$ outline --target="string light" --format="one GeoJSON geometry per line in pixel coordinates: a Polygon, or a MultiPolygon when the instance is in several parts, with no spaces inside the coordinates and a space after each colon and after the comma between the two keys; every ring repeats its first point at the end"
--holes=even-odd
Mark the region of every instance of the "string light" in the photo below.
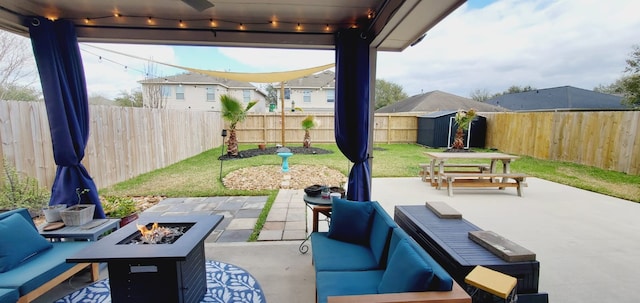
{"type": "MultiPolygon", "coordinates": [[[[103,63],[103,61],[105,61],[119,66],[125,70],[126,73],[130,70],[132,70],[138,72],[147,76],[149,75],[148,72],[143,71],[135,68],[129,67],[129,66],[110,59],[94,53],[83,48],[81,48],[82,51],[89,54],[96,56],[98,59],[99,63],[103,63]]],[[[154,78],[159,78],[160,76],[153,75],[154,78]]]]}
{"type": "MultiPolygon", "coordinates": [[[[135,19],[141,19],[149,25],[161,25],[165,22],[177,22],[179,28],[185,28],[188,24],[190,28],[197,28],[214,27],[220,30],[233,30],[233,26],[237,30],[247,30],[247,26],[251,26],[253,30],[259,30],[263,29],[267,26],[274,28],[279,28],[282,23],[291,25],[296,31],[315,32],[329,32],[332,30],[340,28],[358,28],[357,23],[336,23],[332,24],[326,23],[315,23],[313,22],[305,23],[297,21],[288,21],[278,20],[274,17],[269,20],[262,22],[238,22],[238,20],[229,20],[208,18],[180,19],[151,16],[124,15],[117,12],[111,15],[101,16],[90,16],[78,20],[84,23],[90,25],[94,24],[96,20],[112,18],[128,18],[128,22],[135,22],[135,19]],[[255,27],[250,25],[256,25],[255,27]]],[[[366,16],[370,19],[375,18],[375,11],[369,11],[366,16]]],[[[57,18],[51,17],[52,21],[57,18]]],[[[110,25],[103,23],[100,25],[110,25]]]]}

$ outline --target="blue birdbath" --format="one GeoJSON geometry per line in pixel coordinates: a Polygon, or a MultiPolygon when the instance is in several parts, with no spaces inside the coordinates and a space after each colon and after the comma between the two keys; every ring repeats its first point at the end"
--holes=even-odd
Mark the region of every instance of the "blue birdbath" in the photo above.
{"type": "Polygon", "coordinates": [[[290,152],[280,152],[276,154],[282,158],[282,172],[288,172],[289,170],[288,158],[294,154],[290,152]]]}

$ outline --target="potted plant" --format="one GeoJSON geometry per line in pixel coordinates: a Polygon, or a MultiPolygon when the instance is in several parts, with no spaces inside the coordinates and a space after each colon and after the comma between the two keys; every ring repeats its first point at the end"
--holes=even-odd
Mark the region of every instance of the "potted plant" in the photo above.
{"type": "Polygon", "coordinates": [[[110,196],[106,196],[101,199],[102,204],[105,215],[111,218],[116,218],[120,219],[120,228],[138,219],[138,209],[136,203],[132,198],[126,197],[110,196]]]}

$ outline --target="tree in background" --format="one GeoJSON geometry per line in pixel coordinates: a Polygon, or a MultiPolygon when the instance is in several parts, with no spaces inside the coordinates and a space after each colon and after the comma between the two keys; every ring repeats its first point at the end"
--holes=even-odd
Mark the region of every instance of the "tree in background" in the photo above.
{"type": "Polygon", "coordinates": [[[476,101],[480,102],[484,102],[493,97],[491,96],[490,92],[486,89],[477,89],[470,93],[470,98],[476,101]]]}
{"type": "Polygon", "coordinates": [[[633,50],[629,59],[626,60],[627,65],[625,68],[623,76],[621,77],[611,84],[607,85],[600,84],[594,88],[594,91],[611,94],[619,95],[623,95],[622,103],[632,107],[640,107],[640,45],[631,46],[633,50]]]}
{"type": "Polygon", "coordinates": [[[35,62],[30,45],[26,39],[8,32],[0,30],[0,100],[18,100],[14,98],[22,98],[21,101],[34,101],[30,99],[34,92],[38,100],[40,93],[29,87],[36,83],[35,62]]]}
{"type": "Polygon", "coordinates": [[[537,89],[529,85],[521,87],[520,86],[512,85],[505,91],[501,94],[508,94],[525,92],[535,90],[537,89]]]}
{"type": "Polygon", "coordinates": [[[623,95],[623,92],[624,93],[622,84],[624,80],[625,77],[622,78],[618,79],[613,83],[608,85],[605,85],[601,84],[593,88],[594,91],[607,94],[618,95],[623,95]]]}
{"type": "Polygon", "coordinates": [[[138,90],[131,93],[127,92],[126,90],[122,90],[119,95],[120,96],[116,97],[114,101],[116,105],[126,107],[143,107],[143,99],[142,92],[138,90]]]}
{"type": "Polygon", "coordinates": [[[488,100],[499,96],[508,94],[525,92],[535,90],[537,89],[529,85],[523,86],[512,85],[506,90],[502,92],[491,95],[488,90],[484,89],[477,89],[473,91],[470,95],[471,99],[476,100],[474,101],[484,102],[488,100]]]}
{"type": "Polygon", "coordinates": [[[23,101],[41,101],[41,92],[34,88],[26,86],[19,86],[9,85],[7,86],[0,87],[0,96],[2,96],[0,100],[23,101]]]}
{"type": "Polygon", "coordinates": [[[625,69],[627,76],[623,78],[622,82],[623,94],[623,102],[631,106],[640,107],[640,45],[633,45],[633,51],[630,58],[626,60],[627,66],[625,69]]]}
{"type": "Polygon", "coordinates": [[[394,103],[404,99],[408,98],[408,95],[404,92],[402,87],[398,84],[381,79],[376,79],[375,96],[375,110],[394,103]]]}
{"type": "Polygon", "coordinates": [[[243,103],[231,96],[225,94],[220,96],[220,99],[222,107],[222,117],[230,123],[229,130],[229,138],[227,142],[227,154],[233,156],[238,156],[238,144],[236,130],[237,123],[244,121],[248,111],[259,101],[251,101],[243,108],[243,103]]]}
{"type": "MultiPolygon", "coordinates": [[[[167,99],[163,92],[164,86],[160,83],[152,82],[148,82],[145,86],[145,91],[146,101],[144,104],[145,107],[152,108],[156,108],[161,109],[165,107],[167,99]]],[[[157,65],[152,62],[145,65],[145,75],[156,75],[157,65]]]]}

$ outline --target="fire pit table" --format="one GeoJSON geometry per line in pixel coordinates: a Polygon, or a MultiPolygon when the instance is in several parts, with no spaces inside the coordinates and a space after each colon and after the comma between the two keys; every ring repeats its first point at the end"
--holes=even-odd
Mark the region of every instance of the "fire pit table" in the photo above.
{"type": "Polygon", "coordinates": [[[134,224],[129,224],[96,242],[68,259],[67,262],[106,262],[108,267],[112,303],[129,302],[143,303],[148,302],[173,302],[190,303],[199,302],[206,291],[204,240],[223,219],[221,215],[190,215],[188,216],[143,216],[134,224]],[[150,245],[145,242],[137,225],[145,226],[142,230],[152,229],[155,222],[160,229],[151,232],[159,233],[172,232],[168,240],[154,239],[150,245]]]}

